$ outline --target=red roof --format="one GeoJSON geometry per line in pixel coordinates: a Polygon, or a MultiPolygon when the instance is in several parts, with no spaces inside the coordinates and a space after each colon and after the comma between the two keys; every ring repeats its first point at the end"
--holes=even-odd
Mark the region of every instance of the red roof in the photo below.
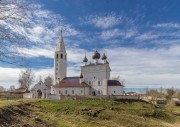
{"type": "MultiPolygon", "coordinates": [[[[90,87],[87,83],[83,82],[80,84],[80,78],[78,77],[68,77],[64,78],[64,79],[60,81],[61,82],[57,84],[52,87],[58,88],[65,87],[90,87]]],[[[108,80],[108,86],[122,86],[121,83],[117,80],[108,80]]]]}
{"type": "Polygon", "coordinates": [[[60,81],[61,82],[57,84],[52,87],[58,88],[65,87],[91,87],[89,85],[84,82],[83,81],[80,85],[80,78],[78,77],[68,77],[64,78],[64,79],[60,81]]]}

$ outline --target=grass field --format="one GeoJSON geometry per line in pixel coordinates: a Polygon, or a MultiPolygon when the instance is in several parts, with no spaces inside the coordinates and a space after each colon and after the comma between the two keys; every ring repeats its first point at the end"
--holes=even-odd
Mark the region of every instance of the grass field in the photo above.
{"type": "Polygon", "coordinates": [[[161,109],[147,103],[138,101],[126,101],[120,102],[108,100],[57,100],[59,101],[51,100],[7,100],[3,99],[5,100],[0,100],[0,125],[4,119],[3,125],[9,127],[23,126],[26,127],[43,127],[47,126],[58,127],[174,127],[174,123],[180,119],[164,109],[161,109]],[[9,117],[10,120],[5,120],[9,117]],[[9,122],[11,120],[14,122],[9,122]],[[6,113],[6,115],[3,114],[6,113]]]}

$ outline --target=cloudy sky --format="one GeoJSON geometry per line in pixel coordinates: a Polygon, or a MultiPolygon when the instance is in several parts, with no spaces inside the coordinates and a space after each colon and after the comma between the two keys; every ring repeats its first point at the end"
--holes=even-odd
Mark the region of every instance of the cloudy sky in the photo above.
{"type": "MultiPolygon", "coordinates": [[[[101,53],[106,52],[111,69],[111,76],[119,76],[126,81],[126,87],[156,88],[163,87],[176,87],[180,88],[180,15],[179,0],[108,0],[37,0],[35,4],[37,6],[32,10],[36,13],[33,16],[34,23],[28,33],[24,33],[31,39],[32,45],[26,48],[16,49],[25,54],[25,59],[28,64],[28,67],[32,68],[36,76],[36,81],[40,75],[44,77],[48,75],[53,75],[53,64],[54,50],[58,41],[60,30],[60,23],[62,27],[64,39],[68,57],[68,76],[78,76],[80,73],[80,68],[85,52],[86,52],[89,61],[92,61],[91,56],[96,48],[101,53]]],[[[11,85],[18,87],[18,82],[17,82],[20,71],[26,67],[15,66],[3,63],[0,63],[0,85],[7,88],[11,85]]],[[[19,28],[18,31],[25,32],[24,28],[19,28]]]]}

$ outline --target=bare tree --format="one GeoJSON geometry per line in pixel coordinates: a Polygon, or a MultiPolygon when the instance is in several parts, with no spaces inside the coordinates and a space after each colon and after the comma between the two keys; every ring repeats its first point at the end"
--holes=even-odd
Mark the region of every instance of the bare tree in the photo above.
{"type": "Polygon", "coordinates": [[[2,86],[0,86],[0,92],[3,91],[7,90],[2,86]]]}
{"type": "Polygon", "coordinates": [[[28,38],[24,33],[25,29],[23,28],[28,27],[28,26],[30,22],[29,19],[30,13],[32,9],[29,9],[33,6],[30,3],[24,0],[0,0],[0,61],[12,64],[14,64],[23,59],[22,54],[20,58],[18,52],[17,48],[26,47],[28,44],[28,38]],[[13,59],[13,63],[12,61],[13,59]]]}
{"type": "Polygon", "coordinates": [[[180,99],[180,90],[177,90],[177,98],[180,99]]]}
{"type": "Polygon", "coordinates": [[[167,95],[167,99],[170,100],[172,99],[172,97],[175,93],[175,92],[174,88],[168,88],[170,89],[166,89],[167,95]]]}
{"type": "Polygon", "coordinates": [[[30,86],[34,80],[34,75],[31,69],[27,69],[25,70],[20,72],[19,76],[19,80],[18,81],[20,85],[20,87],[23,87],[29,89],[30,86]]]}
{"type": "Polygon", "coordinates": [[[15,91],[15,86],[13,85],[11,85],[9,89],[10,93],[11,92],[15,91]]]}
{"type": "Polygon", "coordinates": [[[160,92],[157,90],[156,90],[150,89],[152,90],[147,90],[146,93],[146,95],[151,96],[153,98],[151,99],[152,103],[156,102],[154,101],[158,99],[156,98],[164,98],[165,96],[165,94],[164,93],[160,91],[160,92]]]}
{"type": "Polygon", "coordinates": [[[49,87],[53,85],[53,80],[52,76],[48,75],[50,76],[47,76],[44,80],[45,85],[49,86],[49,87]]]}

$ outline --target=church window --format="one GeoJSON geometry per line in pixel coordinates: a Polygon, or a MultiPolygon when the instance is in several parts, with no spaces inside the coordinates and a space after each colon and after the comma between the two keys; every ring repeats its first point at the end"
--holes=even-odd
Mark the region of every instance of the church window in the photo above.
{"type": "Polygon", "coordinates": [[[81,90],[81,95],[83,92],[83,90],[81,90]]]}
{"type": "Polygon", "coordinates": [[[116,91],[113,92],[116,93],[116,91]]]}
{"type": "Polygon", "coordinates": [[[65,90],[65,94],[68,94],[68,92],[69,91],[65,90]]]}
{"type": "Polygon", "coordinates": [[[61,54],[61,59],[63,59],[63,54],[61,54]]]}
{"type": "Polygon", "coordinates": [[[89,85],[91,85],[91,81],[89,81],[89,85]]]}
{"type": "Polygon", "coordinates": [[[65,61],[66,59],[66,54],[65,56],[65,61]]]}
{"type": "Polygon", "coordinates": [[[59,90],[59,94],[61,94],[61,90],[59,90]]]}
{"type": "Polygon", "coordinates": [[[74,94],[74,90],[72,90],[72,94],[74,94]]]}
{"type": "Polygon", "coordinates": [[[101,85],[101,83],[102,82],[98,81],[98,85],[101,85]]]}
{"type": "Polygon", "coordinates": [[[58,53],[56,56],[57,60],[58,58],[58,53]]]}
{"type": "Polygon", "coordinates": [[[94,75],[94,80],[96,78],[94,75]]]}

